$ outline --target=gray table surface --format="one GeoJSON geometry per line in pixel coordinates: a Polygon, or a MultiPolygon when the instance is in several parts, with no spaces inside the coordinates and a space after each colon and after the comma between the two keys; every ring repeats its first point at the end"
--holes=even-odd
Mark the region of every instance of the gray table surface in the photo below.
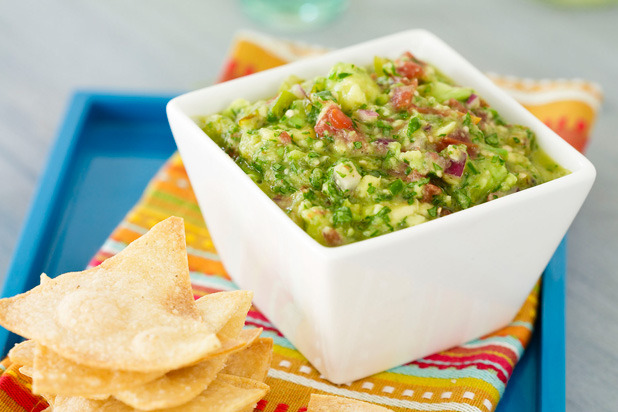
{"type": "Polygon", "coordinates": [[[618,7],[568,8],[537,0],[487,2],[479,0],[456,1],[435,0],[399,1],[351,0],[349,9],[342,17],[326,27],[303,33],[283,33],[255,23],[242,14],[236,1],[109,0],[104,2],[69,0],[18,1],[0,0],[0,280],[4,279],[28,206],[71,93],[78,88],[142,92],[190,90],[214,81],[235,31],[245,28],[336,48],[410,28],[428,28],[454,47],[481,70],[534,78],[582,78],[599,82],[606,95],[587,155],[597,168],[597,181],[571,228],[569,238],[567,302],[567,409],[571,411],[618,411],[618,304],[618,178],[618,148],[614,122],[618,120],[618,7]]]}

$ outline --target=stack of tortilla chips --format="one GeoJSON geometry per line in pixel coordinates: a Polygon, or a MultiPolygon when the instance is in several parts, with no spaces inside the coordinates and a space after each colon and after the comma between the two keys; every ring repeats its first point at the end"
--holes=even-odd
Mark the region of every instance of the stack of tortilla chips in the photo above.
{"type": "Polygon", "coordinates": [[[51,279],[42,274],[40,285],[23,294],[0,300],[0,325],[29,339],[13,348],[8,355],[12,361],[23,366],[19,371],[32,378],[32,392],[46,397],[53,411],[203,411],[250,411],[269,389],[263,382],[269,369],[272,355],[272,340],[259,337],[262,329],[243,329],[245,318],[251,305],[252,293],[247,291],[219,292],[194,301],[189,277],[183,220],[172,217],[156,225],[146,234],[129,245],[125,250],[94,268],[81,272],[68,273],[51,279]]]}

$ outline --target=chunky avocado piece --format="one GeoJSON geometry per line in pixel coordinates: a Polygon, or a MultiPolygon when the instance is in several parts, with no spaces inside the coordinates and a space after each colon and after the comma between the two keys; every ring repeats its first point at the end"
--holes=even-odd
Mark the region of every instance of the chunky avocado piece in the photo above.
{"type": "Polygon", "coordinates": [[[444,102],[453,99],[461,101],[467,100],[473,92],[473,89],[465,87],[460,87],[447,84],[436,80],[435,82],[421,86],[419,89],[426,94],[435,98],[439,102],[444,102]]]}
{"type": "Polygon", "coordinates": [[[370,76],[366,69],[347,63],[337,63],[331,70],[326,81],[326,90],[330,91],[340,105],[344,112],[350,113],[365,105],[374,101],[380,93],[380,89],[375,82],[370,76]]]}
{"type": "Polygon", "coordinates": [[[275,121],[282,117],[285,111],[289,108],[293,101],[297,99],[296,95],[291,92],[287,90],[283,90],[278,96],[273,103],[268,113],[268,121],[275,121]]]}

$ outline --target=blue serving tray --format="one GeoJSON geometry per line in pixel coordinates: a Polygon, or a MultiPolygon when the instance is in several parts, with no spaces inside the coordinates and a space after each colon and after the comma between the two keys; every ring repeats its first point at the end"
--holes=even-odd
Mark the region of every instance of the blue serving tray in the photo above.
{"type": "MultiPolygon", "coordinates": [[[[42,177],[12,260],[1,297],[8,297],[28,290],[39,284],[39,277],[42,272],[55,276],[65,272],[82,270],[120,221],[138,200],[148,182],[176,149],[165,112],[165,105],[174,96],[150,95],[144,96],[78,92],[73,97],[42,177]]],[[[563,240],[544,273],[541,306],[534,336],[529,346],[516,368],[496,412],[552,412],[565,410],[565,308],[566,244],[563,240]]],[[[0,343],[3,357],[20,338],[0,327],[0,343]]]]}

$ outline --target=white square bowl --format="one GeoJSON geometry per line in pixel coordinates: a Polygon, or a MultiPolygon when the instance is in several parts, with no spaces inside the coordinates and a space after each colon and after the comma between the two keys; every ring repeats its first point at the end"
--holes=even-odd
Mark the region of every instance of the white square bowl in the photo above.
{"type": "Polygon", "coordinates": [[[169,102],[167,112],[172,131],[215,245],[230,276],[242,288],[255,291],[255,304],[311,362],[326,378],[335,383],[349,382],[462,343],[498,329],[512,320],[534,285],[581,206],[595,179],[595,170],[590,162],[516,102],[447,45],[427,31],[414,29],[182,95],[169,102]],[[510,122],[528,126],[536,133],[540,147],[571,173],[550,182],[416,226],[352,244],[331,248],[320,245],[295,224],[194,122],[194,117],[219,112],[240,96],[251,101],[272,97],[285,78],[292,74],[305,78],[326,74],[334,63],[341,61],[370,66],[375,54],[394,58],[408,50],[421,59],[435,65],[459,84],[472,87],[510,122]]]}

